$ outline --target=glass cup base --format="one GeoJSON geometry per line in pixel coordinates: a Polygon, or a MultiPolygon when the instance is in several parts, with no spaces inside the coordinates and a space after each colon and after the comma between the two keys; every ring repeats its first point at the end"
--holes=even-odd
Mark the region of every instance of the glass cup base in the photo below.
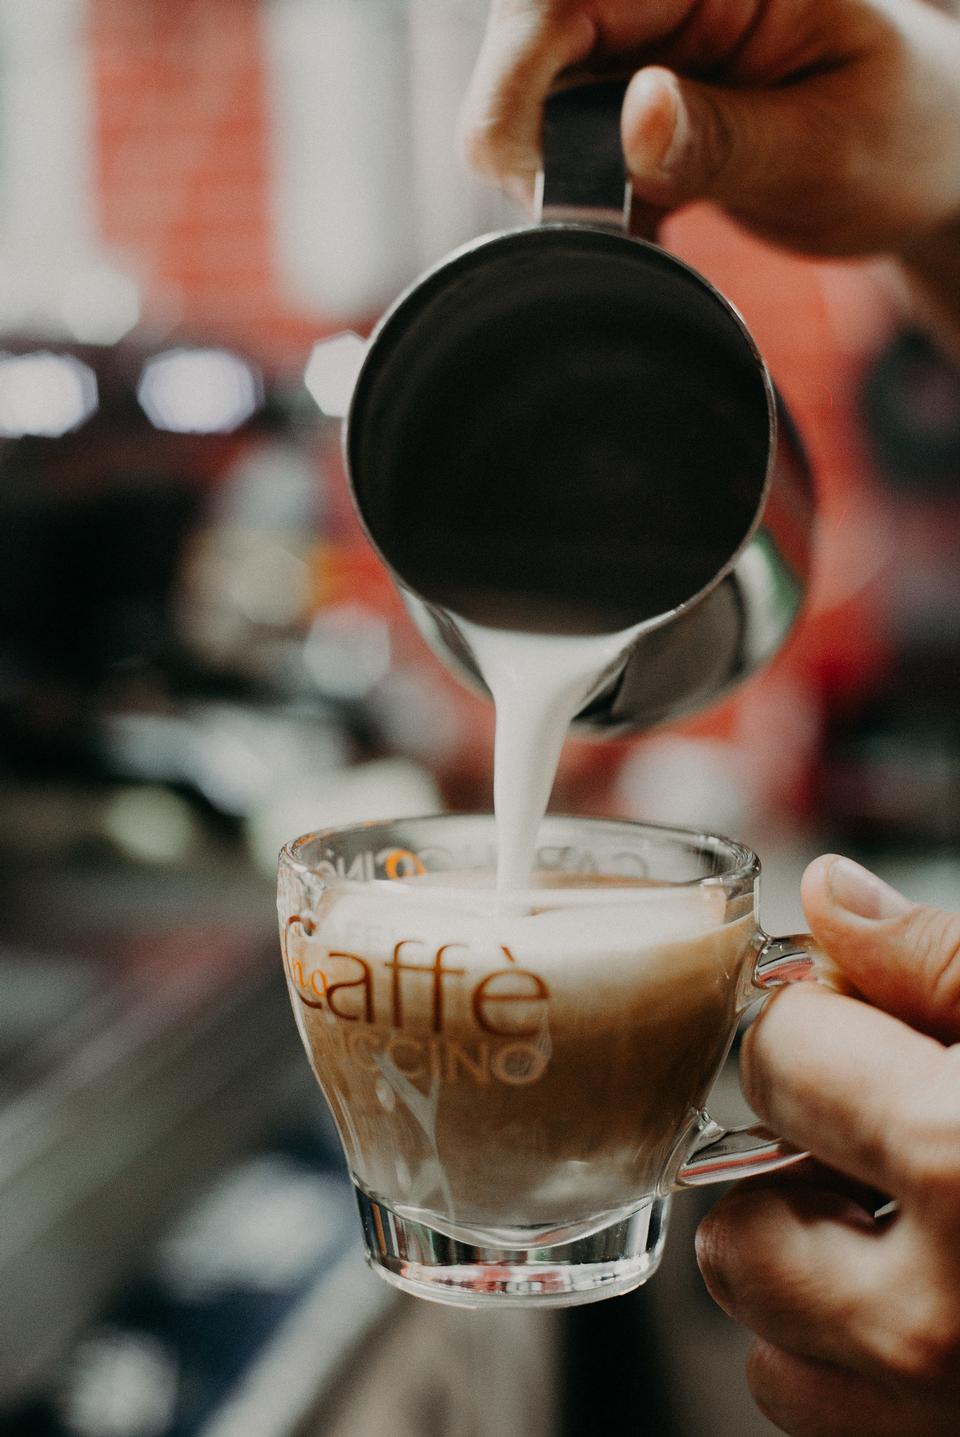
{"type": "Polygon", "coordinates": [[[580,1305],[625,1293],[648,1281],[659,1265],[666,1234],[670,1198],[655,1196],[644,1198],[638,1206],[579,1236],[549,1245],[540,1242],[524,1246],[520,1229],[510,1234],[510,1245],[492,1243],[478,1234],[473,1242],[465,1229],[458,1236],[401,1213],[355,1184],[369,1266],[393,1286],[422,1298],[461,1308],[554,1306],[561,1307],[580,1305]]]}

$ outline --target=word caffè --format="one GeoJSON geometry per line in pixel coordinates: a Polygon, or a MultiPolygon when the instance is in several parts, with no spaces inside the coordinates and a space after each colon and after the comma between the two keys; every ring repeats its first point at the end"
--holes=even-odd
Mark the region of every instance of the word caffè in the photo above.
{"type": "Polygon", "coordinates": [[[381,1073],[385,1059],[409,1080],[469,1081],[485,1085],[495,1081],[517,1087],[538,1081],[549,1063],[548,1016],[549,989],[541,975],[520,965],[508,946],[499,945],[502,966],[470,964],[469,945],[461,942],[430,943],[414,936],[402,936],[383,948],[387,956],[376,959],[330,943],[331,934],[315,914],[300,912],[287,918],[283,944],[288,980],[301,1005],[325,1021],[319,1030],[315,1021],[309,1023],[312,1044],[332,1045],[343,1059],[371,1073],[381,1073]]]}

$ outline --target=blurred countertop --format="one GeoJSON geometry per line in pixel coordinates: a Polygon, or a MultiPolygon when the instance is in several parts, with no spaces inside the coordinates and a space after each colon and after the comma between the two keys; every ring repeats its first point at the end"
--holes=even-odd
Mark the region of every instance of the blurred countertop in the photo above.
{"type": "MultiPolygon", "coordinates": [[[[203,866],[161,868],[124,864],[102,852],[37,858],[3,854],[0,884],[0,1274],[6,1300],[0,1313],[0,1413],[54,1385],[63,1397],[64,1372],[75,1372],[77,1348],[130,1284],[144,1283],[172,1229],[218,1184],[244,1185],[236,1175],[250,1165],[260,1212],[290,1201],[289,1192],[322,1189],[314,1244],[279,1273],[271,1311],[285,1319],[342,1257],[361,1289],[351,1308],[340,1292],[339,1308],[362,1325],[373,1319],[388,1294],[361,1268],[350,1189],[291,1018],[276,946],[273,886],[245,864],[218,853],[203,866]]],[[[351,1339],[350,1319],[341,1322],[343,1343],[351,1339]]],[[[325,1355],[329,1366],[340,1348],[333,1343],[325,1355]]]]}

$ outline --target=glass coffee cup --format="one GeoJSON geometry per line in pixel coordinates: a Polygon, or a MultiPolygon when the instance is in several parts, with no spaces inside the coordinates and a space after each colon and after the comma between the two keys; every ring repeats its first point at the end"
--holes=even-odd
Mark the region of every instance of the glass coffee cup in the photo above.
{"type": "Polygon", "coordinates": [[[672,1195],[686,1187],[764,1172],[793,1161],[798,1154],[759,1126],[728,1130],[713,1122],[703,1107],[746,1010],[777,985],[826,977],[827,963],[808,936],[768,938],[756,920],[760,862],[748,848],[719,836],[627,822],[549,816],[540,827],[534,885],[520,892],[495,890],[496,836],[492,815],[446,815],[328,830],[296,839],[280,853],[278,910],[285,972],[299,1032],[338,1129],[359,1205],[369,1263],[387,1282],[420,1296],[455,1305],[573,1305],[619,1294],[646,1282],[660,1262],[672,1195]]]}

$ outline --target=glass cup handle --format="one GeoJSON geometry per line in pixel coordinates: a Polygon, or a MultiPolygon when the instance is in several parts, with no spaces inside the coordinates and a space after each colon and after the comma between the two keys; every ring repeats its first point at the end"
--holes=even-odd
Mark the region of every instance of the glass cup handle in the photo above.
{"type": "MultiPolygon", "coordinates": [[[[692,1149],[677,1171],[673,1184],[676,1188],[693,1187],[761,1174],[789,1165],[808,1155],[780,1139],[759,1123],[727,1129],[702,1112],[693,1139],[692,1149]]],[[[752,979],[753,990],[762,995],[790,983],[814,981],[836,988],[841,986],[839,972],[808,933],[776,938],[765,937],[756,959],[752,979]]]]}

